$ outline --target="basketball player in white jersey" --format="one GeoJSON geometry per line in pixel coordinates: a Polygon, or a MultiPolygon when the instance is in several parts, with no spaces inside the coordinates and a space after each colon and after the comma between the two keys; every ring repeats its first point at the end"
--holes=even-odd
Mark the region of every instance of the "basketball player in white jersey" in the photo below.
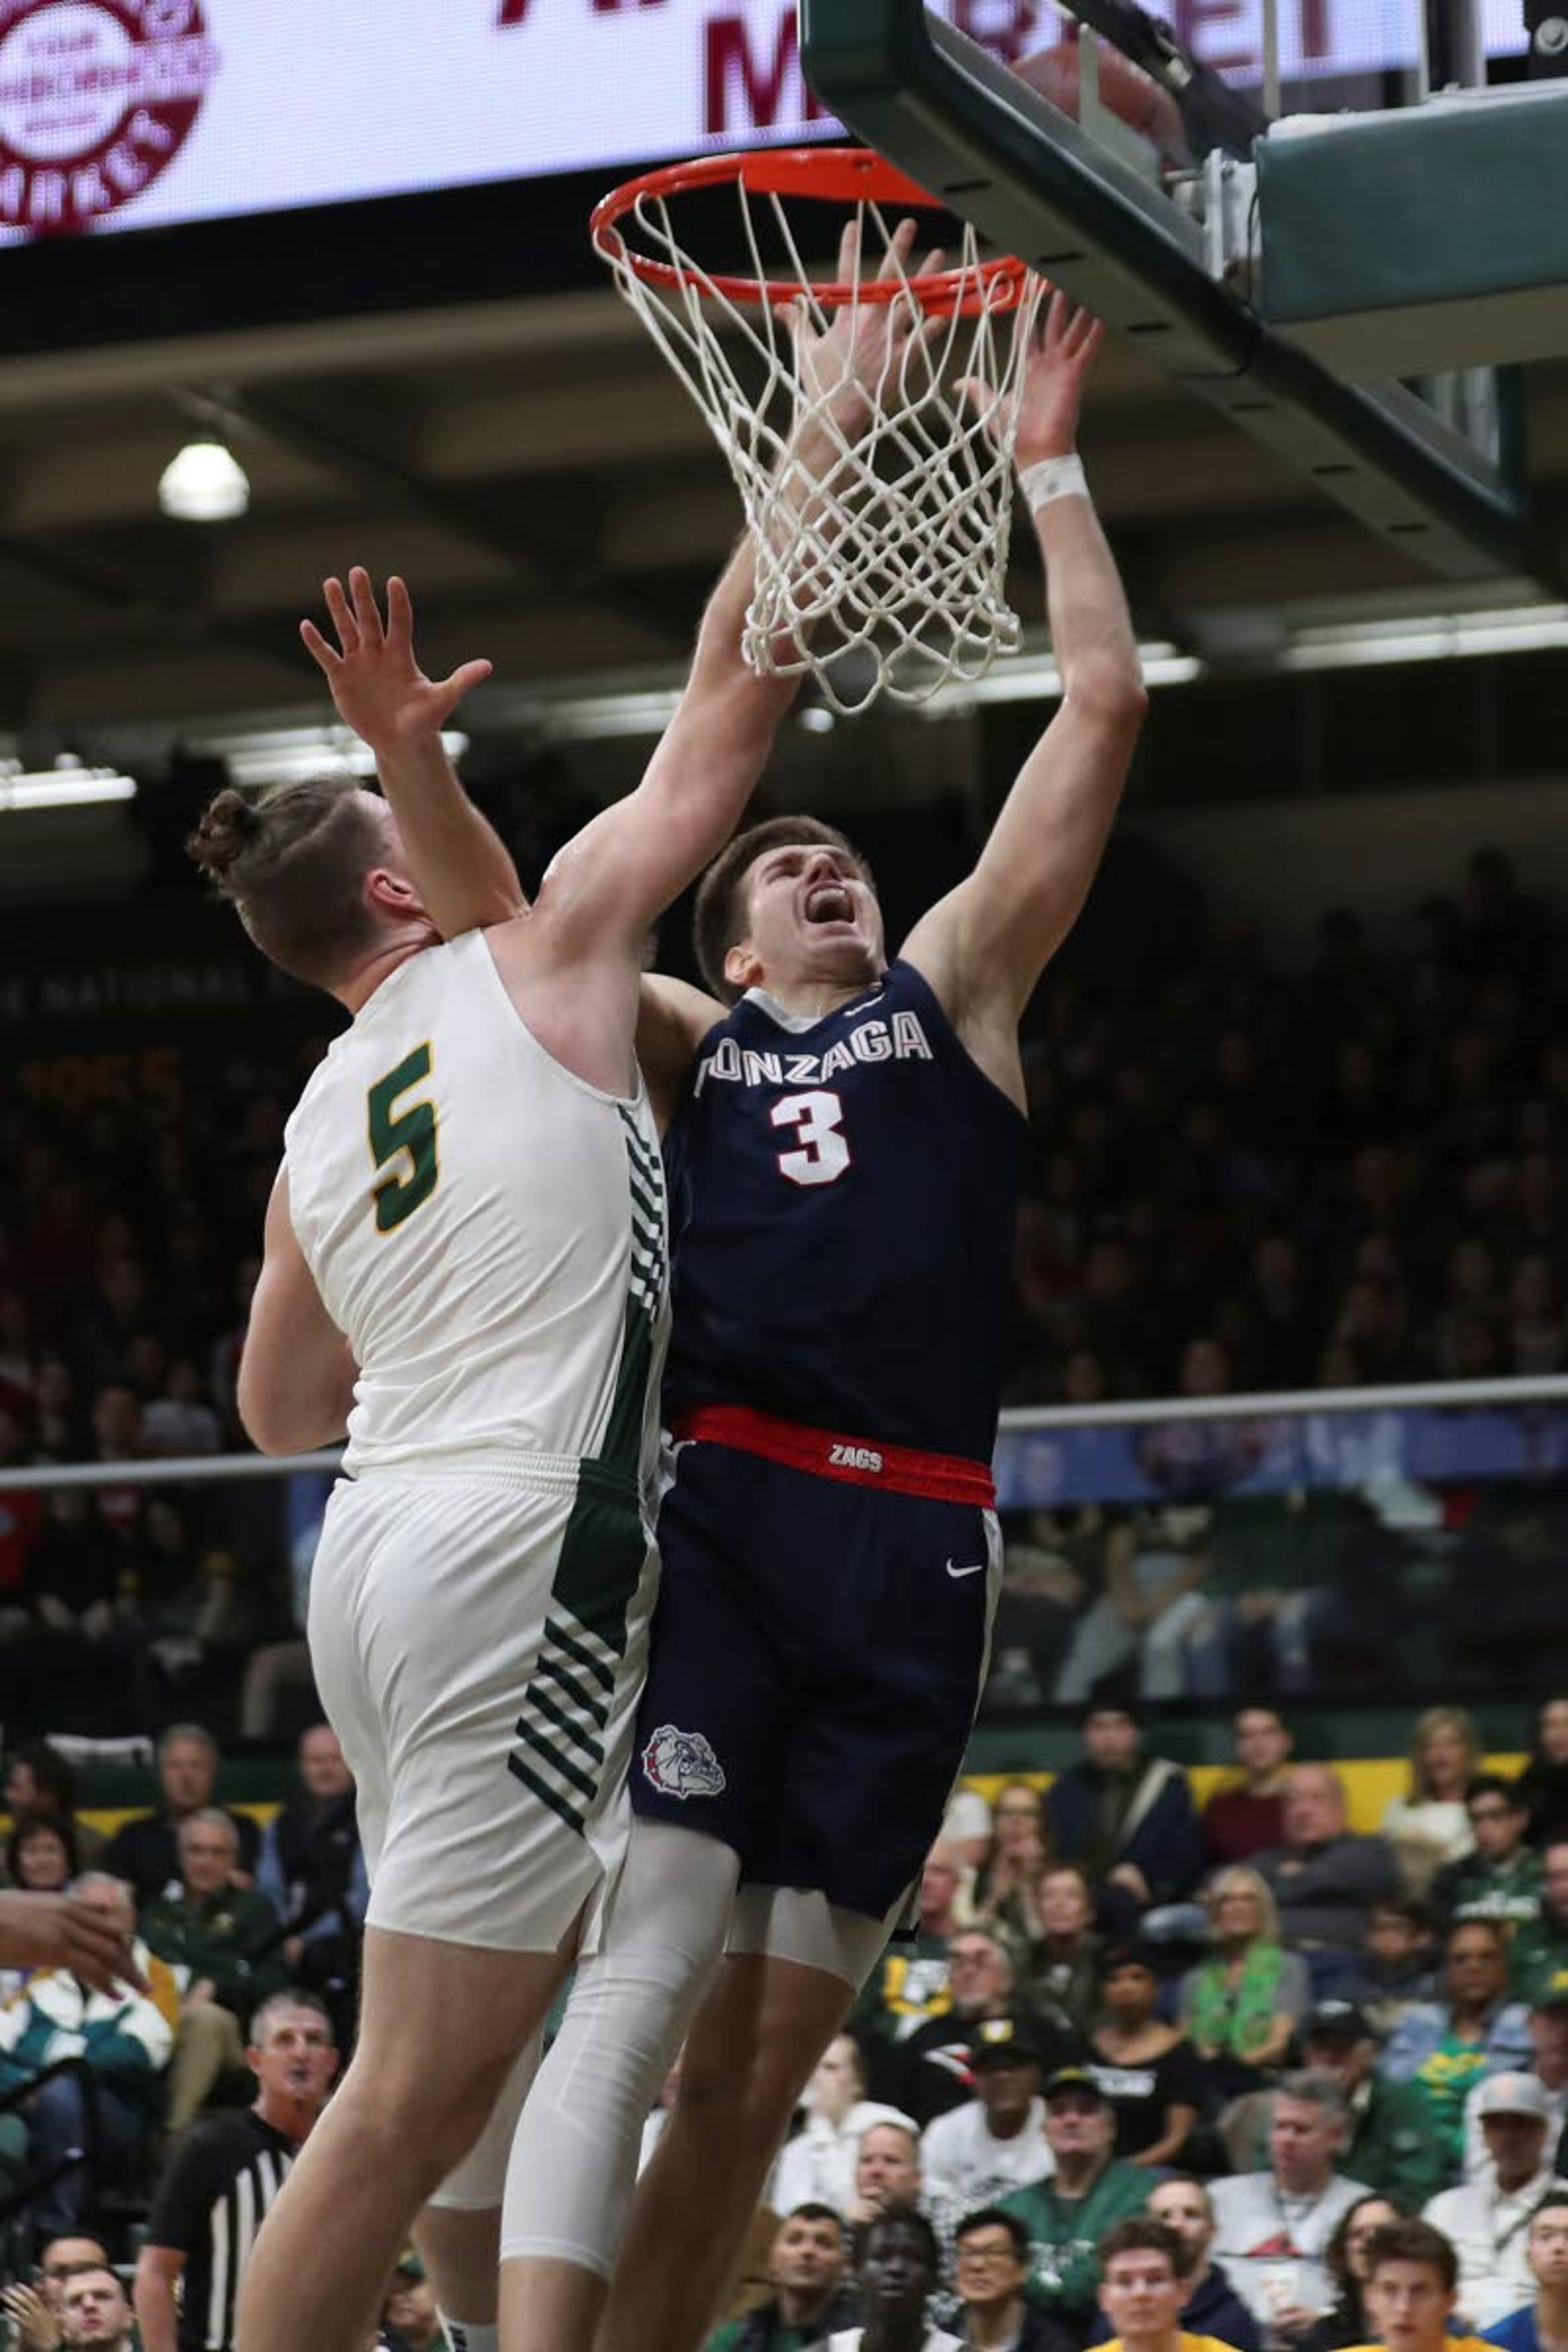
{"type": "MultiPolygon", "coordinates": [[[[387,803],[349,786],[312,783],[215,800],[190,846],[264,953],[352,1014],[289,1118],[238,1384],[243,1420],[262,1450],[284,1454],[349,1437],[313,1570],[309,1635],[320,1692],[354,1772],[371,1881],[360,2035],[353,2066],[260,2233],[237,2315],[239,2352],[349,2351],[367,2339],[383,2284],[416,2215],[453,2343],[481,2352],[495,2345],[497,2230],[507,2155],[537,2032],[588,1917],[620,1901],[664,1923],[633,2032],[673,2046],[721,1947],[728,1906],[664,1864],[656,1838],[616,1885],[627,1823],[623,1786],[657,1572],[650,1534],[667,1300],[667,1238],[658,1137],[632,1050],[648,927],[721,847],[745,804],[794,687],[761,687],[739,653],[753,566],[743,544],[714,593],[680,708],[638,791],[593,821],[555,859],[531,907],[500,892],[468,935],[443,947],[387,803]]],[[[366,573],[325,589],[336,643],[303,625],[342,716],[373,748],[389,799],[416,815],[445,763],[439,731],[488,663],[429,681],[416,663],[407,591],[392,581],[384,620],[366,573]]],[[[574,2352],[544,2281],[507,2330],[508,2352],[574,2352]]],[[[836,452],[816,426],[789,449],[784,495],[806,499],[836,452]]],[[[825,345],[900,342],[912,320],[846,317],[825,345]]]]}

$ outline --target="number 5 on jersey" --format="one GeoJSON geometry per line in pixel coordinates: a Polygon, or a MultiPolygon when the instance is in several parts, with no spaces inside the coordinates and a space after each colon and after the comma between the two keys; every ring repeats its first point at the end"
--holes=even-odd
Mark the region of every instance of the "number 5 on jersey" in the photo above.
{"type": "Polygon", "coordinates": [[[373,1189],[377,1230],[386,1234],[401,1224],[433,1194],[438,1181],[437,1121],[434,1103],[418,1099],[398,1112],[397,1099],[430,1076],[433,1059],[429,1044],[421,1045],[368,1090],[369,1141],[375,1166],[381,1169],[405,1154],[406,1169],[388,1175],[373,1189]]]}
{"type": "Polygon", "coordinates": [[[832,1090],[818,1090],[784,1097],[773,1107],[769,1117],[774,1128],[795,1129],[798,1147],[777,1155],[780,1171],[792,1182],[804,1186],[821,1186],[836,1181],[851,1164],[852,1153],[842,1129],[843,1108],[840,1096],[832,1090]]]}

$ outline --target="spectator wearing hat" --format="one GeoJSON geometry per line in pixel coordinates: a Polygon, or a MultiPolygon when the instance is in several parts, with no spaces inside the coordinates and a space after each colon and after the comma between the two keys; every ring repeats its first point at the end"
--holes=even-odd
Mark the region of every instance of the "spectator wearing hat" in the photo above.
{"type": "MultiPolygon", "coordinates": [[[[1568,2131],[1568,1969],[1542,1985],[1527,2019],[1533,2062],[1522,2071],[1531,2074],[1542,2084],[1552,2116],[1548,2127],[1547,2151],[1557,2150],[1554,2169],[1565,2171],[1563,2137],[1568,2131]]],[[[1477,2084],[1466,2105],[1464,2177],[1474,2178],[1489,2162],[1481,2120],[1485,2084],[1477,2084]]]]}
{"type": "Polygon", "coordinates": [[[1466,2101],[1476,2084],[1488,2075],[1527,2068],[1532,2056],[1526,2008],[1508,1999],[1508,1939],[1499,1922],[1476,1919],[1455,1924],[1445,1939],[1440,2000],[1413,2006],[1397,2023],[1380,2062],[1380,2072],[1392,2080],[1419,2082],[1426,2094],[1434,2130],[1450,2177],[1462,2168],[1466,2101]]]}
{"type": "Polygon", "coordinates": [[[975,2096],[937,2116],[927,2127],[921,2141],[921,2163],[928,2210],[952,2209],[964,2213],[1050,2176],[1054,2160],[1044,2136],[1045,2105],[1040,2090],[1049,2067],[1049,2040],[1028,2011],[1012,2011],[980,2022],[971,2042],[970,2062],[975,2096]]]}
{"type": "Polygon", "coordinates": [[[1203,2071],[1185,2035],[1156,2015],[1160,1984],[1151,1949],[1134,1942],[1110,1948],[1102,1958],[1100,2018],[1091,2037],[1089,2066],[1116,2115],[1116,2156],[1148,2168],[1176,2161],[1205,2100],[1203,2071]]]}
{"type": "Polygon", "coordinates": [[[769,2197],[775,2210],[789,2215],[806,2203],[822,2203],[841,2215],[853,2204],[855,2168],[862,2137],[874,2123],[888,2122],[910,2127],[910,2118],[896,2106],[867,2099],[864,2064],[854,2037],[843,2032],[829,2044],[807,2084],[804,2099],[805,2121],[801,2131],[786,2144],[780,2156],[769,2197]]]}
{"type": "MultiPolygon", "coordinates": [[[[1455,2251],[1441,2231],[1422,2221],[1400,2220],[1386,2223],[1373,2232],[1369,2253],[1370,2269],[1364,2297],[1376,2346],[1387,2352],[1481,2352],[1480,2338],[1457,2331],[1452,2324],[1462,2297],[1460,2272],[1455,2251]]],[[[1373,2352],[1373,2346],[1363,2346],[1356,2352],[1373,2352]]]]}
{"type": "Polygon", "coordinates": [[[1302,2044],[1306,2068],[1332,2075],[1341,2084],[1349,2109],[1349,2135],[1340,2160],[1342,2170],[1412,2211],[1441,2188],[1448,2175],[1442,2149],[1434,2137],[1430,2108],[1421,2084],[1381,2077],[1376,2071],[1380,2040],[1365,2012],[1351,2000],[1331,2000],[1318,2003],[1304,2023],[1302,2044]]]}
{"type": "MultiPolygon", "coordinates": [[[[950,2006],[944,2014],[918,2026],[903,2043],[903,2070],[893,2095],[899,2106],[922,2125],[970,2100],[973,2091],[971,2067],[978,2033],[985,2022],[1017,2009],[1013,1961],[997,1933],[976,1926],[955,1934],[949,1951],[950,2006]]],[[[1035,2018],[1030,2032],[1047,2074],[1082,2056],[1079,2038],[1066,2025],[1035,2018]]]]}
{"type": "Polygon", "coordinates": [[[1458,2306],[1468,2325],[1482,2328],[1497,2323],[1529,2299],[1533,2283],[1527,2258],[1530,2217],[1550,2189],[1568,2189],[1568,2182],[1554,2178],[1547,2136],[1553,2118],[1545,2088],[1534,2075],[1508,2071],[1490,2076],[1484,2084],[1479,2116],[1490,2165],[1475,2179],[1440,2193],[1426,2207],[1424,2218],[1445,2234],[1456,2249],[1459,2265],[1458,2306]]]}
{"type": "Polygon", "coordinates": [[[1295,2345],[1305,2336],[1333,2299],[1326,2263],[1326,2244],[1342,2211],[1367,2191],[1366,2185],[1335,2168],[1348,2136],[1348,2112],[1342,2086],[1330,2074],[1302,2071],[1284,2076],[1273,2099],[1267,2167],[1216,2180],[1212,2190],[1216,2223],[1215,2246],[1237,2290],[1263,2325],[1266,2345],[1295,2345]]]}
{"type": "Polygon", "coordinates": [[[957,2226],[954,2273],[961,2305],[958,2320],[968,2352],[1076,2352],[1075,2339],[1057,2321],[1025,2299],[1030,2263],[1030,2242],[1027,2231],[1016,2216],[993,2207],[970,2212],[957,2226]]]}
{"type": "Polygon", "coordinates": [[[1535,2285],[1534,2299],[1481,2332],[1488,2342],[1503,2347],[1505,2352],[1546,2352],[1568,2343],[1568,2195],[1548,2194],[1536,2209],[1529,2222],[1525,2257],[1535,2285]]]}
{"type": "Polygon", "coordinates": [[[1149,2194],[1146,2210],[1182,2237],[1188,2249],[1187,2299],[1181,2315],[1183,2328],[1193,2334],[1214,2337],[1240,2352],[1258,2352],[1260,2338],[1257,2321],[1235,2291],[1226,2271],[1210,2254],[1217,2226],[1208,2189],[1192,2175],[1174,2174],[1157,2183],[1149,2194]]]}
{"type": "Polygon", "coordinates": [[[1099,2250],[1101,2273],[1100,2304],[1116,2332],[1099,2348],[1099,2352],[1226,2352],[1216,2339],[1187,2332],[1182,2323],[1190,2291],[1191,2251],[1185,2240],[1167,2225],[1145,2213],[1129,2217],[1113,2225],[1102,2237],[1099,2250]]]}
{"type": "Polygon", "coordinates": [[[825,2335],[851,2326],[857,2312],[853,2290],[847,2283],[848,2243],[840,2216],[826,2204],[811,2200],[789,2211],[777,2228],[769,2251],[768,2272],[773,2292],[770,2299],[744,2316],[721,2326],[708,2341],[703,2352],[800,2352],[800,2347],[819,2344],[825,2335]]]}
{"type": "Polygon", "coordinates": [[[1045,2137],[1053,2159],[1052,2176],[999,2200],[1003,2210],[1016,2214],[1030,2232],[1030,2295],[1083,2343],[1094,2319],[1099,2283],[1098,2240],[1113,2222],[1142,2208],[1149,2189],[1148,2171],[1114,2157],[1115,2116],[1094,2075],[1085,2067],[1058,2068],[1045,2084],[1045,2137]]]}
{"type": "Polygon", "coordinates": [[[1517,1927],[1510,1949],[1510,1969],[1513,1984],[1522,1998],[1531,2000],[1540,1985],[1562,1971],[1568,1971],[1568,1836],[1549,1838],[1541,1852],[1542,1879],[1538,1916],[1517,1927]]]}
{"type": "Polygon", "coordinates": [[[1140,1724],[1129,1703],[1101,1699],[1091,1703],[1082,1721],[1083,1758],[1059,1773],[1047,1791],[1047,1805],[1053,1851],[1063,1860],[1081,1864],[1100,1891],[1100,1920],[1113,1932],[1127,1934],[1151,1903],[1169,1903],[1190,1893],[1204,1865],[1203,1842],[1185,1775],[1176,1763],[1142,1754],[1140,1724]]]}
{"type": "Polygon", "coordinates": [[[1497,1775],[1482,1774],[1470,1779],[1464,1799],[1475,1850],[1470,1854],[1439,1868],[1432,1886],[1432,1907],[1446,1923],[1479,1918],[1499,1920],[1511,1931],[1538,1919],[1542,1876],[1541,1859],[1528,1842],[1530,1820],[1528,1806],[1515,1784],[1497,1775]]]}
{"type": "Polygon", "coordinates": [[[410,2246],[396,2264],[383,2310],[383,2324],[386,2340],[398,2352],[435,2352],[443,2342],[441,2322],[435,2294],[418,2252],[410,2246]]]}

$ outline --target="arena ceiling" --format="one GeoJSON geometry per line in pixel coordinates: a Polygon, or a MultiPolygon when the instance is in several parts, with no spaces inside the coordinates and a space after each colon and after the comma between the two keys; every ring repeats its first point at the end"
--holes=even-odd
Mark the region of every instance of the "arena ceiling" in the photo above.
{"type": "MultiPolygon", "coordinates": [[[[355,562],[404,572],[414,587],[430,665],[485,653],[498,664],[493,711],[539,678],[677,664],[737,521],[729,476],[695,411],[614,295],[598,289],[441,311],[0,362],[0,724],[31,757],[66,743],[93,757],[319,699],[295,630],[322,573],[355,562]],[[249,514],[226,526],[178,525],[157,513],[159,473],[202,416],[221,420],[252,481],[249,514]]],[[[1189,646],[1257,649],[1280,614],[1320,600],[1379,600],[1415,613],[1460,602],[1362,530],[1250,439],[1170,386],[1124,345],[1107,350],[1084,441],[1098,499],[1129,582],[1142,633],[1189,646]]],[[[1532,467],[1550,521],[1568,519],[1568,360],[1531,372],[1532,467]]],[[[1016,593],[1030,612],[1031,583],[1021,566],[1016,593]]]]}

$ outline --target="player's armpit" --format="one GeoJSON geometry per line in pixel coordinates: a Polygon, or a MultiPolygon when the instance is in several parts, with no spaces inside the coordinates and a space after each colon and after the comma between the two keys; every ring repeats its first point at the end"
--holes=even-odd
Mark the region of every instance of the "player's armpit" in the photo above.
{"type": "Polygon", "coordinates": [[[255,1290],[237,1380],[237,1404],[242,1423],[258,1450],[271,1455],[304,1452],[342,1440],[358,1373],[345,1340],[327,1312],[291,1225],[286,1168],[279,1172],[268,1208],[263,1267],[255,1290]]]}
{"type": "Polygon", "coordinates": [[[672,1118],[687,1086],[701,1039],[724,1015],[725,1008],[714,999],[688,983],[659,974],[645,974],[641,983],[636,1040],[637,1058],[642,1069],[661,1132],[672,1118]]]}

